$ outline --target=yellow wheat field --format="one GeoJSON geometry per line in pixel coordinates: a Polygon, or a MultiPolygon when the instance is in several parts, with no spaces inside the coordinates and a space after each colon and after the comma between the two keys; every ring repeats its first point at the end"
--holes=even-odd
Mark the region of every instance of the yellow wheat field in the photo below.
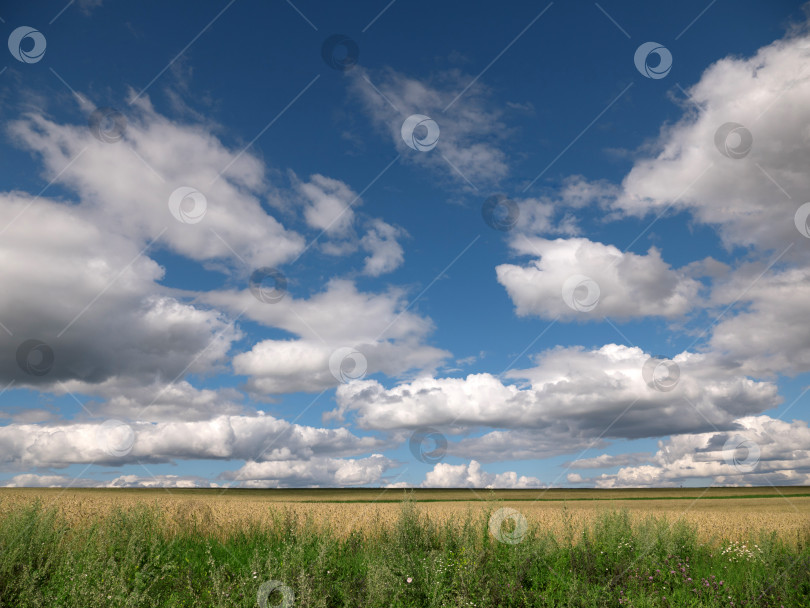
{"type": "Polygon", "coordinates": [[[560,539],[572,531],[577,534],[604,511],[626,510],[635,521],[653,515],[674,522],[681,520],[695,527],[703,541],[726,539],[742,540],[762,531],[775,532],[786,541],[793,542],[810,534],[810,488],[732,488],[608,491],[553,490],[549,491],[514,491],[424,490],[406,494],[401,490],[188,490],[0,489],[0,512],[38,500],[45,506],[55,506],[74,526],[79,527],[105,515],[115,508],[130,510],[138,503],[159,509],[165,515],[168,526],[182,528],[195,524],[202,533],[221,535],[252,525],[273,526],[273,513],[287,513],[315,528],[328,525],[340,535],[358,531],[370,534],[383,533],[401,512],[401,500],[407,495],[419,513],[437,522],[461,523],[468,515],[475,519],[505,506],[518,510],[533,527],[550,531],[560,539]]]}

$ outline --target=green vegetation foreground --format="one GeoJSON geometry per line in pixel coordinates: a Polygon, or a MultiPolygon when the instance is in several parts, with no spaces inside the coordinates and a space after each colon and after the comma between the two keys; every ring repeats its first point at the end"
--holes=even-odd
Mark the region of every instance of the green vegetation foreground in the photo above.
{"type": "Polygon", "coordinates": [[[142,505],[130,511],[114,511],[80,529],[71,529],[57,511],[38,504],[17,507],[0,518],[0,607],[216,606],[221,607],[348,607],[565,606],[590,607],[623,606],[810,606],[810,537],[803,531],[796,544],[787,544],[775,534],[753,534],[749,542],[700,544],[696,532],[684,523],[673,524],[652,517],[634,526],[625,512],[604,513],[583,533],[560,539],[539,528],[522,529],[520,520],[505,518],[502,526],[493,527],[493,516],[505,511],[494,509],[484,517],[470,515],[464,520],[439,525],[418,512],[406,500],[396,523],[365,534],[338,534],[281,508],[274,512],[273,525],[246,529],[219,539],[192,518],[180,530],[170,531],[159,509],[142,505]]]}

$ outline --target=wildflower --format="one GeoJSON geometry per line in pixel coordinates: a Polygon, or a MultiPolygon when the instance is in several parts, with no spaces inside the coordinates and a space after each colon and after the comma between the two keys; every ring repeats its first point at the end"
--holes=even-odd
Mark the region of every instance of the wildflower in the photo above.
{"type": "Polygon", "coordinates": [[[409,585],[411,583],[413,579],[411,578],[413,577],[407,577],[406,581],[409,585]]]}

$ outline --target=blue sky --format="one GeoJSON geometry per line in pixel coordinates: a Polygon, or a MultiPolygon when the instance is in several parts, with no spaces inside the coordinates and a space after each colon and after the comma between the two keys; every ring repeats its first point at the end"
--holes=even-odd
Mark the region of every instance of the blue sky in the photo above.
{"type": "Polygon", "coordinates": [[[800,2],[546,3],[513,7],[365,1],[347,7],[323,2],[122,3],[78,0],[3,8],[0,27],[10,42],[0,64],[3,174],[0,190],[0,359],[0,484],[21,486],[219,486],[588,487],[810,484],[810,431],[807,426],[810,337],[803,314],[810,299],[807,219],[810,96],[808,16],[800,2]]]}

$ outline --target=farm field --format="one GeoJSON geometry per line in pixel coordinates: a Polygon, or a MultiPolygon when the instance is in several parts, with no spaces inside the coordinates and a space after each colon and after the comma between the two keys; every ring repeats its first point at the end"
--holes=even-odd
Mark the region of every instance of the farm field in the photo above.
{"type": "Polygon", "coordinates": [[[227,533],[252,524],[269,525],[274,511],[287,510],[319,527],[329,527],[338,534],[372,531],[396,521],[404,497],[412,502],[419,513],[441,523],[457,521],[469,512],[475,515],[504,506],[516,509],[531,523],[560,536],[565,525],[572,526],[579,532],[602,513],[624,509],[634,521],[652,515],[663,517],[672,522],[682,520],[695,528],[700,538],[707,541],[715,537],[743,540],[751,530],[774,532],[791,543],[810,521],[810,488],[801,487],[763,488],[691,488],[634,490],[501,490],[437,489],[283,489],[279,490],[207,489],[0,489],[0,505],[24,505],[38,499],[47,507],[54,506],[76,527],[118,508],[127,509],[140,503],[156,507],[165,515],[169,528],[192,519],[207,527],[211,534],[227,533]]]}
{"type": "Polygon", "coordinates": [[[810,606],[810,488],[712,488],[708,489],[495,491],[483,490],[227,490],[3,489],[0,493],[0,606],[285,606],[515,606],[810,606]]]}

